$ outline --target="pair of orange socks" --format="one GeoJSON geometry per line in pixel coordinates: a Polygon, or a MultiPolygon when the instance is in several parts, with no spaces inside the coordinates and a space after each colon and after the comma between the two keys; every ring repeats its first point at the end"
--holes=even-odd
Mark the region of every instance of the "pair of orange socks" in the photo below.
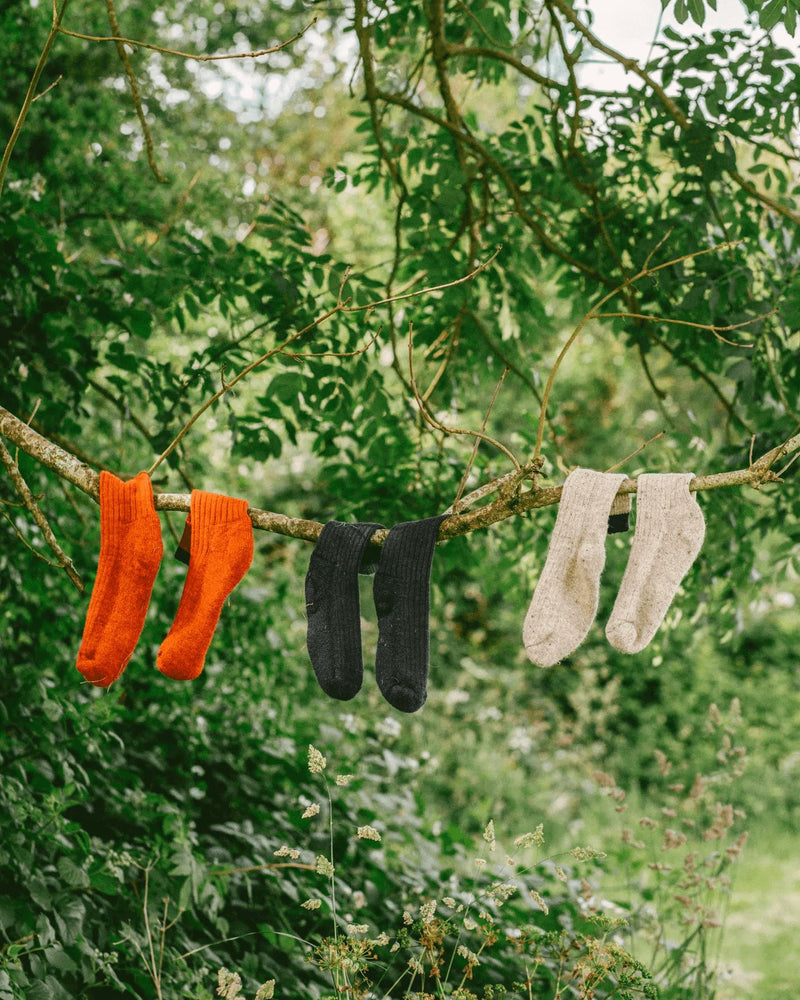
{"type": "MultiPolygon", "coordinates": [[[[141,633],[163,551],[159,518],[155,510],[150,479],[144,471],[127,483],[104,471],[100,475],[101,546],[98,567],[76,665],[88,683],[106,688],[121,675],[132,655],[141,633]]],[[[253,534],[246,501],[200,491],[192,491],[190,508],[191,542],[189,568],[175,619],[158,652],[157,667],[165,675],[176,680],[190,680],[200,675],[224,602],[248,570],[253,558],[253,534]]]]}

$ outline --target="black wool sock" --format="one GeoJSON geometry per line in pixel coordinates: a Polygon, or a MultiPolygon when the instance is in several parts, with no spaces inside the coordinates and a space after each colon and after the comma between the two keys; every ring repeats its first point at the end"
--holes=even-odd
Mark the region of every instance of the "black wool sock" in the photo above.
{"type": "Polygon", "coordinates": [[[440,525],[448,514],[422,520],[398,524],[390,530],[383,547],[373,586],[379,629],[376,657],[376,678],[379,688],[390,705],[403,712],[413,712],[421,708],[427,698],[427,681],[429,666],[429,599],[432,562],[440,525]]]}
{"type": "Polygon", "coordinates": [[[318,681],[324,692],[335,699],[350,700],[360,691],[363,677],[358,576],[364,551],[371,536],[383,525],[367,523],[346,523],[332,521],[324,525],[312,554],[305,582],[307,617],[307,649],[318,681]]]}

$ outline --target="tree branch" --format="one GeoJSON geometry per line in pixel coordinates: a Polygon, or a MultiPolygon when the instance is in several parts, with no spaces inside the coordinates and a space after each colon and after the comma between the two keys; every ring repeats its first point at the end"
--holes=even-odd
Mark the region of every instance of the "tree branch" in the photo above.
{"type": "Polygon", "coordinates": [[[21,474],[16,463],[7,448],[4,441],[0,438],[0,460],[6,469],[24,505],[28,509],[41,530],[44,538],[58,560],[58,566],[63,568],[74,585],[83,594],[84,585],[71,560],[62,549],[55,536],[47,520],[38,505],[30,489],[21,474]]]}
{"type": "Polygon", "coordinates": [[[505,166],[485,146],[470,134],[459,130],[448,121],[401,95],[380,90],[376,96],[382,101],[392,104],[420,117],[447,131],[476,154],[495,174],[502,182],[511,198],[518,216],[529,230],[534,233],[541,244],[565,263],[595,280],[599,283],[608,287],[612,284],[612,279],[605,277],[572,255],[557,243],[548,232],[533,216],[525,204],[522,192],[505,166]]]}
{"type": "MultiPolygon", "coordinates": [[[[560,12],[589,43],[595,49],[603,53],[642,79],[656,96],[669,115],[682,131],[687,131],[691,126],[691,121],[664,89],[635,59],[626,56],[602,42],[578,17],[574,11],[565,0],[552,0],[560,12]]],[[[732,181],[749,195],[777,213],[795,223],[800,225],[800,214],[770,197],[745,178],[734,168],[725,171],[732,181]]]]}
{"type": "Polygon", "coordinates": [[[69,0],[62,0],[60,8],[53,7],[53,18],[50,30],[33,73],[21,108],[16,120],[10,137],[6,145],[0,164],[0,194],[1,196],[10,158],[31,106],[36,99],[36,89],[58,32],[69,0]]]}
{"type": "Polygon", "coordinates": [[[264,49],[243,52],[216,54],[198,53],[176,50],[160,46],[140,40],[127,38],[116,33],[110,36],[99,36],[84,34],[59,27],[58,31],[63,35],[91,42],[111,42],[149,50],[164,54],[201,62],[237,59],[254,59],[279,52],[292,44],[303,36],[311,27],[317,23],[318,18],[314,17],[307,25],[290,38],[285,41],[264,49]]]}
{"type": "MultiPolygon", "coordinates": [[[[461,502],[484,496],[492,490],[501,490],[500,498],[488,505],[468,513],[451,515],[440,527],[439,540],[454,538],[491,525],[526,512],[559,503],[563,487],[534,487],[524,492],[510,495],[504,485],[510,482],[515,486],[519,481],[519,474],[514,472],[480,488],[461,502]]],[[[0,433],[46,467],[99,502],[99,474],[72,455],[39,434],[4,408],[0,407],[0,433]]],[[[786,456],[800,451],[800,434],[796,434],[743,469],[696,477],[689,483],[689,489],[696,492],[749,484],[757,488],[765,483],[782,481],[772,470],[772,466],[786,456]]],[[[314,542],[324,526],[319,522],[251,507],[248,512],[254,527],[274,533],[314,542]]],[[[154,500],[156,510],[190,511],[190,494],[155,493],[154,500]]],[[[617,492],[624,494],[637,492],[637,479],[625,479],[617,492]]],[[[389,531],[384,528],[374,534],[370,543],[381,547],[389,531]]],[[[532,465],[525,468],[534,474],[536,468],[532,465]]]]}

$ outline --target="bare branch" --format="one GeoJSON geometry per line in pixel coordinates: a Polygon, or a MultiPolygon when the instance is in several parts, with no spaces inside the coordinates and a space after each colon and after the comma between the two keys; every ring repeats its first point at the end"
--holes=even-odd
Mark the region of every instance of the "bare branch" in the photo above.
{"type": "MultiPolygon", "coordinates": [[[[466,466],[458,488],[456,497],[452,505],[452,511],[457,512],[461,503],[461,499],[466,482],[473,465],[481,438],[476,436],[470,458],[466,466]]],[[[500,390],[510,370],[506,367],[503,371],[494,391],[482,423],[480,431],[481,435],[485,435],[485,429],[500,390]]]]}
{"type": "Polygon", "coordinates": [[[116,33],[110,36],[97,36],[79,33],[59,27],[57,31],[67,36],[93,42],[111,42],[154,51],[164,54],[202,62],[238,59],[254,59],[279,52],[292,44],[304,35],[319,20],[315,16],[306,26],[286,41],[264,49],[243,52],[219,54],[194,53],[176,50],[137,40],[132,39],[119,35],[117,29],[112,28],[116,33]]]}
{"type": "MultiPolygon", "coordinates": [[[[418,389],[414,373],[413,354],[413,329],[410,324],[408,340],[408,356],[411,388],[422,417],[430,426],[448,436],[461,435],[474,437],[477,442],[484,441],[502,451],[509,459],[517,470],[521,465],[511,451],[499,441],[481,431],[477,431],[461,428],[454,428],[444,425],[433,416],[428,409],[425,402],[418,389]]],[[[500,383],[505,379],[506,370],[500,383]]],[[[500,386],[498,385],[495,396],[500,386]]]]}
{"type": "MultiPolygon", "coordinates": [[[[117,41],[116,46],[118,54],[123,64],[129,83],[131,95],[142,130],[149,165],[154,176],[161,183],[169,183],[167,178],[160,172],[155,160],[155,147],[145,115],[138,89],[138,85],[128,53],[122,41],[117,41]]],[[[106,0],[107,12],[114,37],[119,36],[120,32],[113,0],[106,0]]]]}

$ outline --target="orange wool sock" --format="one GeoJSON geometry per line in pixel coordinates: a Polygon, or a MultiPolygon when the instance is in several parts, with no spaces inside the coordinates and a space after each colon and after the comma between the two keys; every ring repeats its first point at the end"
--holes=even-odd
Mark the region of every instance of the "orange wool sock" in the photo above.
{"type": "Polygon", "coordinates": [[[168,677],[178,680],[192,680],[200,674],[225,600],[245,575],[253,557],[253,532],[246,501],[195,490],[191,495],[190,523],[191,533],[189,569],[174,622],[159,651],[157,659],[158,669],[168,677]]]}
{"type": "Polygon", "coordinates": [[[128,483],[103,470],[100,474],[100,508],[101,540],[98,567],[77,659],[76,667],[90,684],[105,688],[118,678],[129,662],[141,633],[163,550],[159,519],[154,507],[152,487],[148,474],[143,471],[128,483]]]}

